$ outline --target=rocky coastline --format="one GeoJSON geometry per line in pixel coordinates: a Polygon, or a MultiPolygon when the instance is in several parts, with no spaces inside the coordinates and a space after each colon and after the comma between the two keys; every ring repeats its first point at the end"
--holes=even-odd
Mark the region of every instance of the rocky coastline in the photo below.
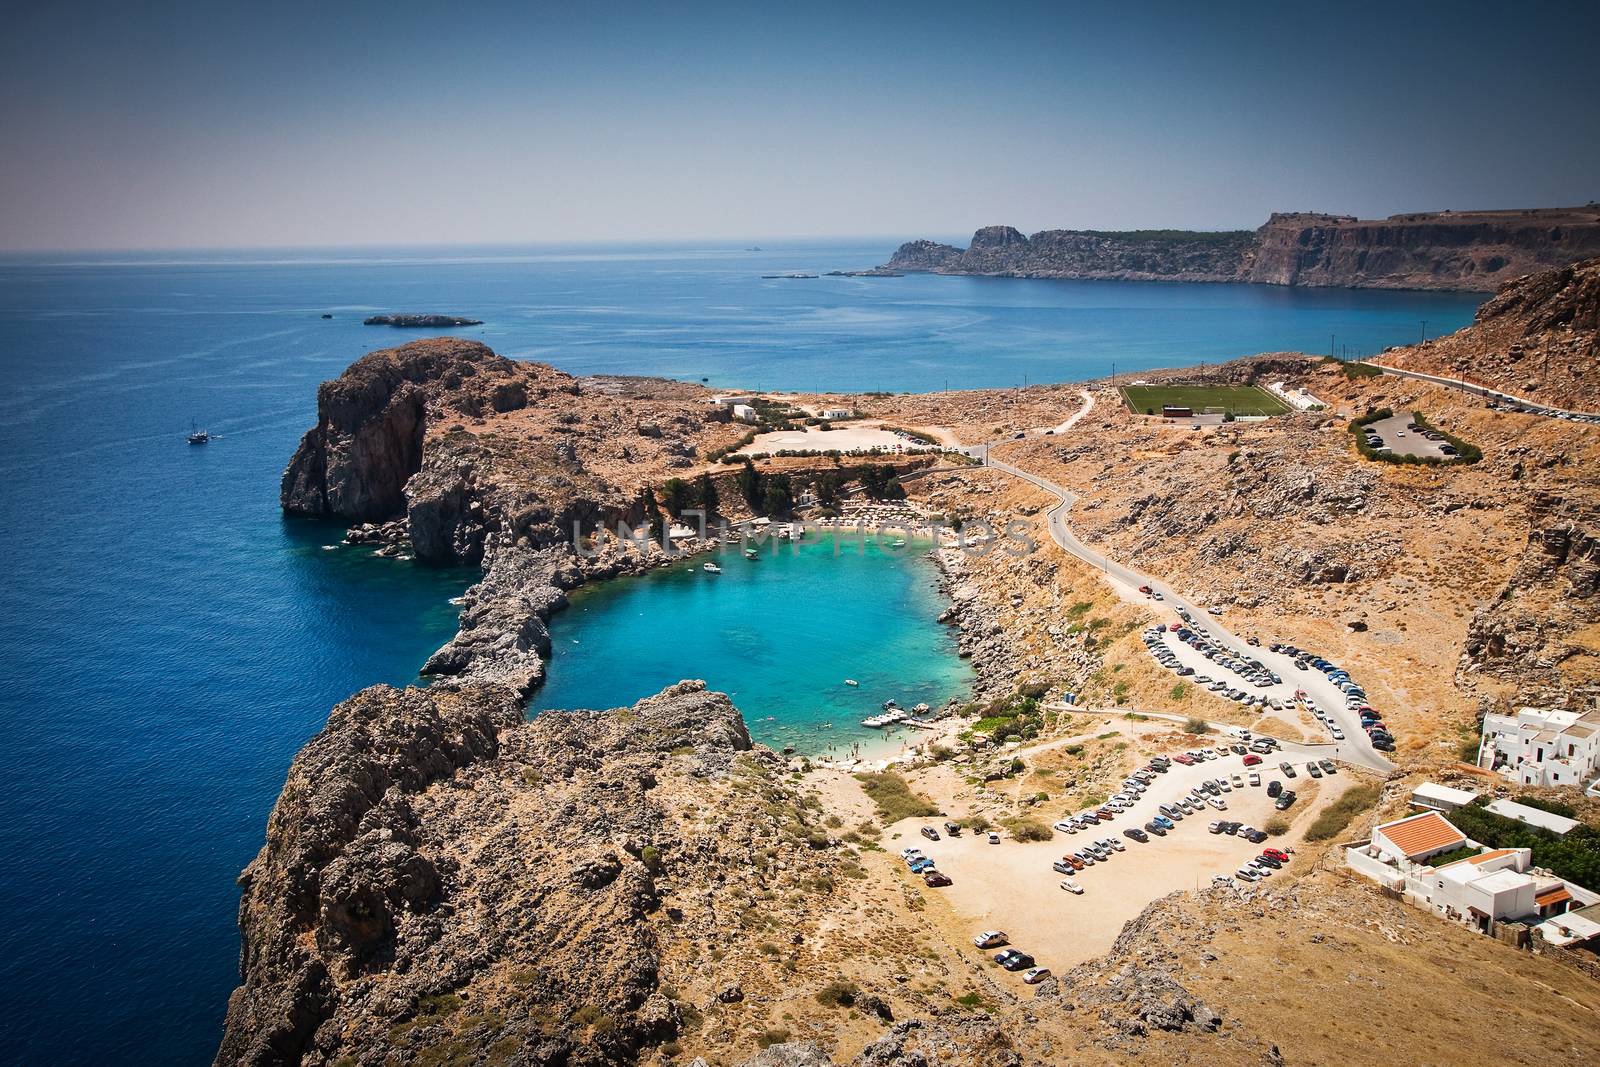
{"type": "Polygon", "coordinates": [[[1275,213],[1256,231],[1135,230],[1131,231],[1046,230],[1028,236],[1009,226],[986,226],[976,231],[966,249],[923,239],[904,243],[880,270],[1007,277],[1149,281],[1239,282],[1288,286],[1406,289],[1488,292],[1517,277],[1600,255],[1600,204],[1574,208],[1404,214],[1380,220],[1312,213],[1275,213]]]}

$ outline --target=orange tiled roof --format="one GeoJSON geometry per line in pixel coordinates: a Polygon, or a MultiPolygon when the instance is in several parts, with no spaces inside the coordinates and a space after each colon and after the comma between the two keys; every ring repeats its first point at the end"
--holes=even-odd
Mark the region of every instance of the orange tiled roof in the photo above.
{"type": "Polygon", "coordinates": [[[1540,909],[1572,899],[1571,894],[1564,886],[1557,886],[1536,894],[1535,901],[1536,906],[1540,909]]]}
{"type": "Polygon", "coordinates": [[[1496,858],[1513,854],[1516,851],[1512,849],[1493,849],[1473,857],[1469,857],[1466,862],[1474,864],[1480,864],[1496,858]]]}
{"type": "Polygon", "coordinates": [[[1428,812],[1392,823],[1378,828],[1407,857],[1435,851],[1465,842],[1465,836],[1437,812],[1428,812]]]}

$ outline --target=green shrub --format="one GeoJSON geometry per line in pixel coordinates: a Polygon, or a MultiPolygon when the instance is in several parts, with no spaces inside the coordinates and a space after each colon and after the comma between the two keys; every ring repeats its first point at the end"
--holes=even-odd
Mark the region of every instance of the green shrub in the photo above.
{"type": "Polygon", "coordinates": [[[860,992],[859,987],[853,982],[845,980],[832,981],[815,995],[815,1000],[820,1004],[826,1007],[849,1007],[853,1005],[860,992]]]}
{"type": "Polygon", "coordinates": [[[1199,735],[1206,734],[1212,732],[1212,727],[1207,721],[1201,718],[1192,716],[1185,723],[1185,732],[1190,734],[1199,735]]]}
{"type": "Polygon", "coordinates": [[[1290,827],[1288,822],[1284,817],[1275,815],[1266,821],[1263,827],[1264,832],[1272,836],[1282,836],[1287,833],[1290,827]]]}
{"type": "Polygon", "coordinates": [[[929,817],[939,815],[939,808],[927,798],[913,791],[907,781],[898,774],[886,771],[875,773],[862,773],[855,776],[877,808],[881,819],[886,825],[908,818],[929,817]]]}
{"type": "Polygon", "coordinates": [[[1036,842],[1053,840],[1054,834],[1048,825],[1038,820],[1019,817],[1005,820],[1003,824],[1015,840],[1023,842],[1036,842]]]}
{"type": "Polygon", "coordinates": [[[1321,812],[1306,830],[1306,841],[1322,841],[1331,839],[1342,833],[1355,816],[1375,805],[1380,795],[1380,788],[1375,785],[1357,785],[1349,788],[1336,800],[1321,812]]]}

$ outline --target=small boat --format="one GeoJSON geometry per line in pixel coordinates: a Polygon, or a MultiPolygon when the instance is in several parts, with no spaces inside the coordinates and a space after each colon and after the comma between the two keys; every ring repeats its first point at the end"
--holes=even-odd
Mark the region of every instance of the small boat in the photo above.
{"type": "Polygon", "coordinates": [[[890,547],[898,548],[901,547],[905,547],[907,543],[905,539],[901,538],[902,539],[896,539],[890,542],[890,547]]]}
{"type": "Polygon", "coordinates": [[[192,445],[202,445],[210,442],[211,436],[207,430],[196,428],[192,421],[190,433],[187,436],[188,443],[192,445]]]}
{"type": "Polygon", "coordinates": [[[897,700],[891,698],[883,701],[882,708],[886,711],[892,710],[899,707],[897,700]]]}
{"type": "Polygon", "coordinates": [[[702,570],[709,573],[718,574],[722,573],[722,569],[717,563],[709,562],[703,565],[702,570]]]}
{"type": "Polygon", "coordinates": [[[844,680],[844,684],[848,686],[855,687],[859,687],[859,682],[854,679],[848,678],[844,680]]]}
{"type": "Polygon", "coordinates": [[[749,549],[745,549],[743,553],[746,559],[754,561],[760,557],[756,549],[751,548],[749,549]]]}

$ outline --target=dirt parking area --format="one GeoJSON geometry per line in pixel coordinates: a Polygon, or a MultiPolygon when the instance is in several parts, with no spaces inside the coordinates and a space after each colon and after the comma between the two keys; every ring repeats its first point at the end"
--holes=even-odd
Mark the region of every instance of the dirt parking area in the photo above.
{"type": "MultiPolygon", "coordinates": [[[[1232,755],[1187,767],[1175,763],[1170,773],[1159,776],[1134,808],[1107,823],[1070,835],[1057,831],[1053,842],[1021,843],[1004,836],[1000,844],[988,844],[985,835],[969,833],[932,842],[919,835],[922,825],[939,826],[942,820],[906,820],[895,825],[882,843],[897,857],[901,849],[918,846],[953,880],[952,886],[925,891],[935,908],[948,908],[959,921],[951,925],[968,932],[964,950],[976,954],[969,937],[988,929],[1006,930],[1011,943],[1057,973],[1108,951],[1123,925],[1161,895],[1208,885],[1216,874],[1230,874],[1266,847],[1296,847],[1316,811],[1343,790],[1348,774],[1336,775],[1313,791],[1302,766],[1298,777],[1285,783],[1302,798],[1283,816],[1292,818],[1290,833],[1256,845],[1242,838],[1208,833],[1210,821],[1230,819],[1261,829],[1277,812],[1267,794],[1267,783],[1284,778],[1276,767],[1282,755],[1259,767],[1262,785],[1222,794],[1227,811],[1208,808],[1177,823],[1173,831],[1142,844],[1121,836],[1124,829],[1143,826],[1163,803],[1173,803],[1200,782],[1237,773],[1249,781],[1242,756],[1232,755]],[[1103,836],[1118,838],[1125,850],[1070,876],[1053,871],[1052,862],[1103,836]],[[1069,877],[1084,888],[1082,896],[1062,890],[1058,883],[1069,877]]],[[[1292,877],[1298,860],[1292,859],[1287,868],[1272,875],[1272,880],[1292,877]]],[[[1057,811],[1045,816],[1054,821],[1072,813],[1057,811]]],[[[900,874],[908,881],[922,882],[902,867],[900,874]]]]}
{"type": "Polygon", "coordinates": [[[1419,430],[1408,429],[1415,417],[1413,412],[1408,411],[1369,424],[1366,428],[1377,434],[1394,455],[1441,459],[1449,458],[1441,450],[1442,442],[1436,442],[1424,437],[1419,430]]]}

